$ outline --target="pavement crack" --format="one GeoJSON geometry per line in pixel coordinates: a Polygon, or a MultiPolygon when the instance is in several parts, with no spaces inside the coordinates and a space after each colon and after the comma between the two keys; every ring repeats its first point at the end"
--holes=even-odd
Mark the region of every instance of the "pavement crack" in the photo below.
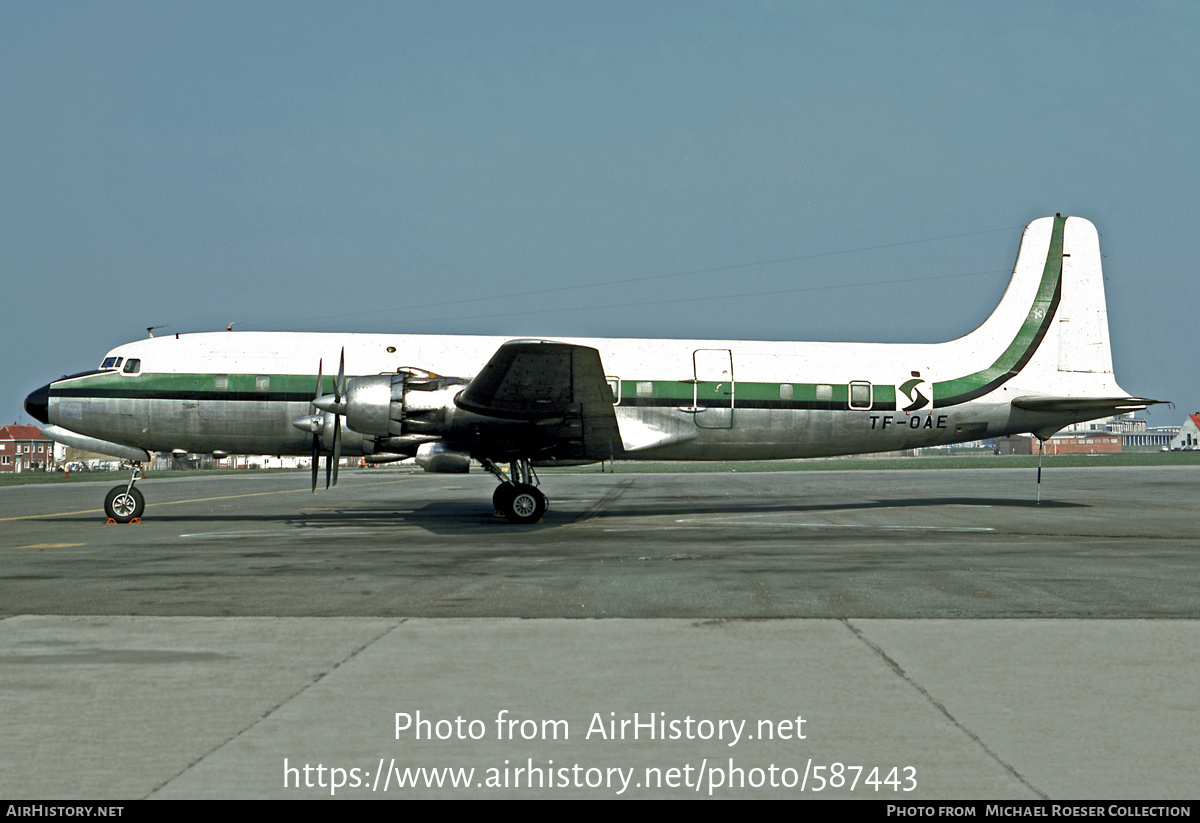
{"type": "Polygon", "coordinates": [[[950,713],[944,704],[933,696],[929,691],[912,677],[892,658],[879,646],[867,638],[864,633],[846,618],[839,619],[855,636],[889,666],[897,676],[908,684],[914,689],[952,724],[977,745],[986,755],[1003,768],[1018,781],[1043,800],[1050,800],[1049,796],[1031,783],[1013,766],[988,747],[981,737],[966,726],[950,713]]]}
{"type": "Polygon", "coordinates": [[[266,710],[260,717],[232,734],[206,752],[198,756],[181,769],[155,786],[140,799],[149,799],[176,779],[273,715],[277,710],[291,702],[357,656],[363,651],[391,633],[407,622],[408,618],[401,618],[388,628],[356,647],[326,671],[317,676],[294,692],[266,710]]]}

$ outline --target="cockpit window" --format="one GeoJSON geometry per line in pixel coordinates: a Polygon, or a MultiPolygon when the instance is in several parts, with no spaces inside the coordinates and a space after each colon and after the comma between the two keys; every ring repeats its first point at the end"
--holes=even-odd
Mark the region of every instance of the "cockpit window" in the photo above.
{"type": "Polygon", "coordinates": [[[123,357],[108,357],[104,359],[100,369],[112,369],[119,368],[123,360],[123,357]]]}
{"type": "Polygon", "coordinates": [[[140,359],[131,358],[126,363],[123,370],[124,374],[136,374],[140,372],[140,359]]]}

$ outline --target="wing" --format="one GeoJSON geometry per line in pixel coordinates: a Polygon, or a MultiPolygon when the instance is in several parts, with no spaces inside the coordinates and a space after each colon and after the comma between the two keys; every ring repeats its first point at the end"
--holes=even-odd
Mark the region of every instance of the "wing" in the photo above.
{"type": "Polygon", "coordinates": [[[502,345],[479,373],[454,400],[456,407],[485,419],[472,422],[472,452],[514,453],[565,460],[607,460],[621,451],[621,440],[614,410],[614,399],[597,349],[584,346],[537,340],[515,340],[502,345]]]}

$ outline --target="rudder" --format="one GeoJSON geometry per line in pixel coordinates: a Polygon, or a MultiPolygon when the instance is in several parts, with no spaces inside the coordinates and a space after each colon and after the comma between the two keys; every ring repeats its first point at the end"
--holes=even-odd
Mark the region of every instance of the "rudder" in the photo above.
{"type": "Polygon", "coordinates": [[[1084,218],[1068,217],[1064,231],[1062,269],[1062,296],[1056,323],[1058,340],[1058,370],[1064,372],[1112,373],[1113,369],[1098,234],[1093,224],[1084,218]]]}

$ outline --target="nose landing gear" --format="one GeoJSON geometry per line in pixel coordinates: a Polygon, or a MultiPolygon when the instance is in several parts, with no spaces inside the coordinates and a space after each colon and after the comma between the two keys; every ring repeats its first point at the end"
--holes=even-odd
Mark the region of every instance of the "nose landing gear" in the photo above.
{"type": "Polygon", "coordinates": [[[140,523],[140,519],[145,507],[144,497],[140,490],[133,486],[136,481],[145,477],[140,464],[135,463],[124,466],[132,473],[128,484],[116,486],[109,490],[105,498],[104,507],[108,522],[117,524],[140,523]]]}

